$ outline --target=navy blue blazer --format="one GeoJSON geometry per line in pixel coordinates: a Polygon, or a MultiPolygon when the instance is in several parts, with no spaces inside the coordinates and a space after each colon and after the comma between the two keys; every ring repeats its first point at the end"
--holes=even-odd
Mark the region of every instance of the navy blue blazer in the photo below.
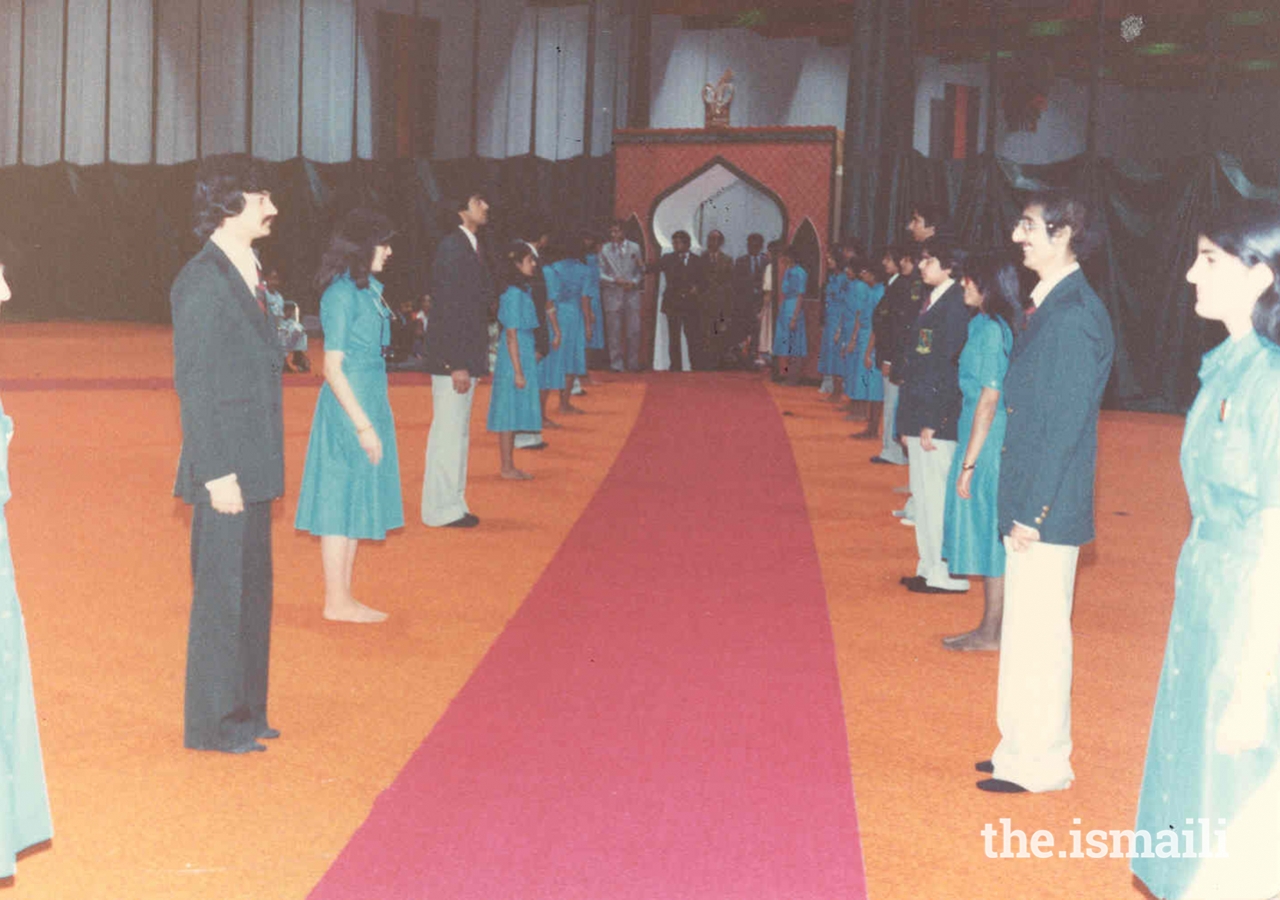
{"type": "Polygon", "coordinates": [[[958,359],[967,339],[968,325],[973,314],[964,303],[963,289],[957,281],[925,312],[915,318],[907,332],[908,339],[896,368],[903,379],[897,415],[897,430],[900,435],[918,436],[923,428],[934,428],[934,438],[955,441],[962,400],[958,377],[958,359]]]}
{"type": "Polygon", "coordinates": [[[183,443],[173,492],[189,503],[209,502],[208,481],[235,473],[244,502],[263,502],[283,495],[283,438],[281,377],[283,358],[272,317],[262,309],[232,261],[211,240],[181,269],[170,291],[173,327],[174,381],[179,397],[183,443]]]}
{"type": "Polygon", "coordinates": [[[452,229],[438,244],[431,272],[432,306],[424,342],[424,365],[430,374],[448,375],[457,370],[467,370],[473,377],[488,373],[488,322],[491,305],[497,301],[489,268],[483,257],[483,245],[477,253],[459,227],[452,229]]]}
{"type": "Polygon", "coordinates": [[[1043,542],[1079,546],[1094,538],[1094,492],[1098,415],[1114,356],[1114,337],[1107,311],[1081,271],[1075,271],[1055,286],[1015,339],[1002,397],[1008,416],[1001,461],[998,498],[999,530],[1008,535],[1015,521],[1039,530],[1043,542]]]}

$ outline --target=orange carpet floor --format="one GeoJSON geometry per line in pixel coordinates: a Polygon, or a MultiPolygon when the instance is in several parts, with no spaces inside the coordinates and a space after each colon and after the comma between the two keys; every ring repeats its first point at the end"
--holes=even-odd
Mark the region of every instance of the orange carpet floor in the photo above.
{"type": "MultiPolygon", "coordinates": [[[[362,544],[356,571],[357,594],[393,615],[387,624],[370,628],[323,623],[318,542],[291,529],[316,381],[286,381],[287,497],[276,507],[276,595],[270,708],[285,736],[251,760],[182,750],[181,699],[189,594],[188,511],[169,495],[179,444],[176,398],[171,391],[87,384],[37,391],[27,379],[153,379],[170,374],[169,329],[124,324],[0,325],[0,396],[17,425],[10,456],[14,497],[6,509],[31,650],[56,834],[52,844],[25,855],[6,893],[16,898],[288,898],[303,899],[466,680],[551,558],[614,460],[637,415],[645,388],[641,380],[611,380],[580,401],[591,413],[548,435],[551,449],[521,457],[537,480],[518,485],[497,479],[497,446],[482,430],[487,391],[477,396],[469,500],[485,524],[471,533],[428,530],[415,523],[431,400],[425,385],[393,386],[408,526],[381,544],[362,544]]],[[[804,481],[834,624],[870,897],[875,898],[1141,898],[1122,859],[987,859],[980,833],[985,823],[1052,832],[1063,847],[1071,830],[1131,828],[1148,722],[1172,593],[1173,563],[1188,520],[1176,462],[1180,419],[1126,414],[1105,414],[1098,505],[1099,541],[1082,556],[1076,611],[1075,788],[1055,794],[1004,798],[975,791],[972,764],[993,749],[996,657],[944,652],[937,638],[977,623],[981,595],[942,599],[906,593],[896,581],[915,564],[912,533],[889,516],[906,470],[868,465],[874,446],[846,438],[860,424],[844,422],[808,388],[773,387],[804,481]]]]}

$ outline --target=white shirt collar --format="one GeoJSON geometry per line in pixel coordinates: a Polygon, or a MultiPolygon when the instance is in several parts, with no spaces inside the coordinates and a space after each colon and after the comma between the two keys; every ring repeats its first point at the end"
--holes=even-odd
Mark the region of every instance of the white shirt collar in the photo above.
{"type": "Polygon", "coordinates": [[[1030,293],[1030,297],[1037,309],[1056,286],[1069,275],[1080,269],[1078,262],[1074,262],[1047,278],[1040,280],[1030,293]]]}
{"type": "Polygon", "coordinates": [[[473,251],[478,252],[478,240],[477,236],[463,225],[459,224],[459,228],[466,236],[472,247],[473,251]]]}
{"type": "Polygon", "coordinates": [[[932,289],[929,302],[930,309],[944,293],[955,283],[954,279],[949,278],[942,283],[932,289]]]}
{"type": "Polygon", "coordinates": [[[900,277],[898,273],[894,273],[894,274],[890,276],[885,285],[886,287],[890,286],[900,277]]]}

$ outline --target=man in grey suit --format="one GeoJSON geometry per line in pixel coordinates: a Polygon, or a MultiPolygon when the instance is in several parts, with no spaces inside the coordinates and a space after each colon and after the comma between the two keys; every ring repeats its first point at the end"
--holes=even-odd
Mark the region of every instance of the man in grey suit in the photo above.
{"type": "Polygon", "coordinates": [[[191,551],[194,592],[190,622],[185,695],[184,744],[190,748],[242,753],[267,749],[258,739],[279,737],[266,718],[272,595],[270,502],[283,494],[281,379],[283,363],[252,243],[270,233],[276,212],[259,165],[244,156],[207,157],[199,169],[195,194],[196,234],[207,242],[179,273],[171,289],[176,389],[179,395],[183,441],[174,493],[193,505],[191,551]]]}
{"type": "Polygon", "coordinates": [[[496,298],[491,274],[478,239],[478,230],[488,222],[489,204],[481,193],[462,195],[455,205],[457,224],[438,244],[431,272],[433,307],[425,338],[424,361],[432,380],[433,418],[428,438],[421,509],[423,522],[430,527],[474,528],[480,521],[467,507],[465,494],[468,466],[470,417],[476,379],[488,372],[488,313],[496,298]]]}
{"type": "Polygon", "coordinates": [[[1106,309],[1077,264],[1093,247],[1088,210],[1080,199],[1062,195],[1042,195],[1029,201],[1011,236],[1023,250],[1023,264],[1039,276],[1025,326],[1015,340],[1002,398],[1008,415],[999,482],[998,521],[1006,545],[1005,604],[999,665],[997,719],[1002,738],[990,761],[977,764],[995,777],[978,782],[979,789],[996,792],[1049,791],[1068,788],[1075,778],[1071,767],[1070,700],[1072,673],[1071,613],[1079,548],[1094,538],[1093,498],[1099,410],[1113,361],[1114,337],[1106,309]]]}

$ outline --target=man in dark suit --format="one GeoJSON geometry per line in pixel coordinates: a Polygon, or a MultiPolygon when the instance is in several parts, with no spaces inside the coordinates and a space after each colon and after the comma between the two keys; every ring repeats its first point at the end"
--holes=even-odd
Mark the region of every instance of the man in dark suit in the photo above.
{"type": "Polygon", "coordinates": [[[702,326],[699,303],[701,294],[705,287],[705,262],[691,251],[691,238],[687,232],[677,231],[672,236],[673,252],[664,255],[659,262],[659,268],[666,281],[661,308],[668,321],[669,345],[672,371],[682,371],[681,336],[683,332],[688,345],[690,367],[695,370],[705,368],[702,350],[702,326]]]}
{"type": "Polygon", "coordinates": [[[1006,546],[1005,603],[999,667],[997,719],[1002,738],[990,761],[978,767],[995,775],[977,784],[983,790],[1002,792],[1061,790],[1072,784],[1070,721],[1072,666],[1071,612],[1079,547],[1094,538],[1093,499],[1099,409],[1111,368],[1115,342],[1107,311],[1076,262],[1093,248],[1087,207],[1077,197],[1045,195],[1030,200],[1011,237],[1023,250],[1023,264],[1040,277],[1031,295],[1034,306],[1013,347],[1002,398],[1008,417],[1002,454],[998,500],[999,527],[1006,546]]]}
{"type": "Polygon", "coordinates": [[[887,277],[885,294],[873,313],[873,336],[875,352],[881,371],[884,395],[883,416],[883,437],[881,450],[870,462],[879,464],[907,465],[907,457],[898,437],[897,422],[901,361],[914,327],[920,305],[912,300],[911,288],[915,272],[915,258],[913,250],[895,246],[886,248],[882,254],[882,267],[887,277]]]}
{"type": "Polygon", "coordinates": [[[422,520],[429,527],[474,527],[480,520],[469,511],[465,501],[471,409],[476,379],[488,372],[488,314],[496,295],[491,275],[478,240],[478,231],[488,220],[489,204],[481,193],[470,193],[455,204],[459,223],[438,244],[431,274],[433,306],[425,338],[424,363],[432,378],[433,416],[428,438],[422,500],[422,520]]]}
{"type": "Polygon", "coordinates": [[[941,555],[945,504],[951,462],[956,449],[957,427],[962,401],[958,378],[958,359],[966,341],[970,314],[961,285],[954,278],[961,273],[963,253],[950,241],[934,238],[923,244],[919,272],[929,293],[912,327],[911,337],[901,359],[903,381],[897,415],[897,429],[905,438],[919,559],[915,575],[902,580],[911,591],[926,593],[959,593],[968,590],[968,581],[952,577],[941,555]]]}
{"type": "Polygon", "coordinates": [[[190,622],[186,676],[184,744],[190,748],[242,753],[267,749],[258,739],[279,736],[267,721],[266,707],[272,602],[271,501],[283,494],[281,375],[283,364],[252,242],[269,234],[276,213],[259,166],[245,156],[218,156],[205,159],[197,175],[195,194],[196,234],[207,242],[179,273],[171,289],[176,389],[179,395],[183,441],[174,493],[193,505],[191,551],[194,592],[190,622]]]}
{"type": "Polygon", "coordinates": [[[755,341],[759,325],[759,317],[764,298],[763,279],[770,260],[765,251],[764,237],[758,233],[751,233],[747,239],[747,253],[735,260],[732,284],[733,304],[727,344],[741,355],[739,362],[746,368],[750,368],[755,358],[755,341]]]}

